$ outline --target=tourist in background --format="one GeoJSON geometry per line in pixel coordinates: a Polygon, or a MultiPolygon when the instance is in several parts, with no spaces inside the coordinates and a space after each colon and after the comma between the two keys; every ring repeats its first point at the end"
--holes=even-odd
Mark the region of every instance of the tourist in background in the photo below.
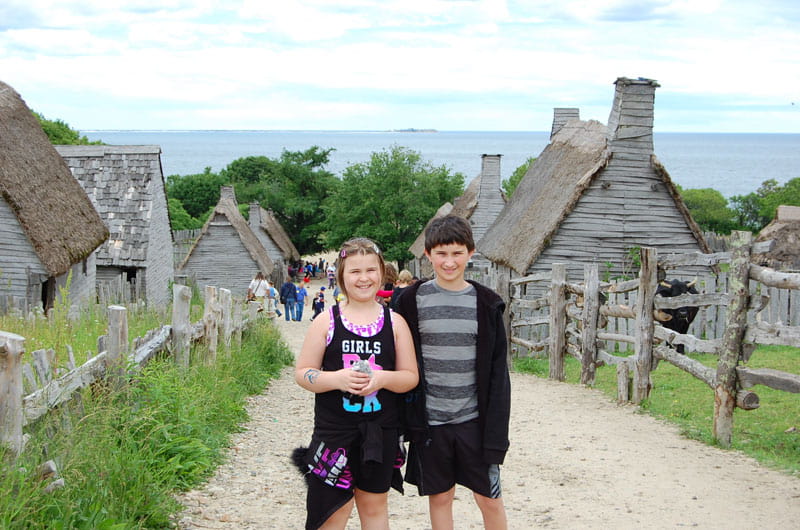
{"type": "Polygon", "coordinates": [[[294,321],[302,321],[303,311],[304,313],[304,307],[307,303],[308,298],[309,294],[304,285],[303,285],[298,278],[296,288],[296,299],[294,321]]]}
{"type": "Polygon", "coordinates": [[[280,302],[284,305],[285,317],[285,321],[290,321],[295,313],[295,306],[297,297],[296,292],[296,288],[294,284],[291,280],[287,280],[282,286],[280,290],[280,302]]]}

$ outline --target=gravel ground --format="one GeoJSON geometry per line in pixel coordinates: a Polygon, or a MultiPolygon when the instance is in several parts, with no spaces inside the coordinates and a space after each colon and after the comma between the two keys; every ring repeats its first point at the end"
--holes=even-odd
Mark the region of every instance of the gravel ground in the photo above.
{"type": "MultiPolygon", "coordinates": [[[[800,528],[800,480],[766,468],[740,453],[718,449],[682,437],[675,427],[638,412],[636,407],[616,405],[599,391],[522,374],[512,374],[511,448],[501,472],[510,528],[521,529],[536,527],[555,529],[596,528],[661,528],[694,527],[706,529],[800,528]]],[[[227,460],[204,487],[178,496],[186,510],[177,517],[180,529],[283,529],[304,528],[305,483],[288,458],[292,448],[308,443],[312,427],[313,395],[294,384],[292,370],[288,369],[262,393],[248,400],[249,421],[244,432],[234,435],[227,460]]],[[[412,485],[403,497],[393,490],[390,494],[390,521],[393,528],[429,529],[426,500],[417,496],[412,485]]],[[[455,502],[456,528],[482,528],[481,518],[468,490],[458,488],[455,502]]],[[[291,350],[298,353],[311,316],[307,311],[303,323],[274,321],[291,350]]],[[[354,513],[348,528],[360,527],[354,513]]]]}

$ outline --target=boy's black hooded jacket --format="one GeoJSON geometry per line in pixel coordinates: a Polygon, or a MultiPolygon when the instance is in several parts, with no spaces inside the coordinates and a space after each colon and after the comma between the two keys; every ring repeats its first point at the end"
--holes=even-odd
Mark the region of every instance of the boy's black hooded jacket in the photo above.
{"type": "MultiPolygon", "coordinates": [[[[507,345],[503,314],[505,305],[500,296],[490,289],[476,282],[467,280],[477,291],[477,354],[476,365],[479,423],[483,437],[483,453],[486,464],[502,464],[509,445],[508,437],[511,399],[511,391],[507,360],[507,345]]],[[[428,437],[428,425],[426,408],[425,373],[420,340],[416,295],[421,281],[405,289],[397,301],[397,312],[405,318],[412,332],[420,376],[418,386],[406,394],[404,419],[407,439],[413,442],[424,442],[428,437]]]]}

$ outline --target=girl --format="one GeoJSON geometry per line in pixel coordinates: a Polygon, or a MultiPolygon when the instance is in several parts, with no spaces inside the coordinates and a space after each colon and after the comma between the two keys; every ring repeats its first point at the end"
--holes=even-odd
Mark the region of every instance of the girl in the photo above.
{"type": "Polygon", "coordinates": [[[300,386],[315,393],[315,421],[311,444],[303,458],[308,487],[306,528],[344,529],[355,502],[362,529],[388,529],[388,491],[391,485],[402,487],[399,469],[405,459],[399,437],[401,394],[415,387],[419,379],[413,343],[408,326],[403,318],[383,307],[375,299],[384,274],[384,261],[377,246],[370,239],[356,238],[348,241],[341,247],[336,267],[337,281],[347,299],[340,304],[332,303],[329,309],[318,316],[310,326],[296,364],[295,379],[300,386]]]}

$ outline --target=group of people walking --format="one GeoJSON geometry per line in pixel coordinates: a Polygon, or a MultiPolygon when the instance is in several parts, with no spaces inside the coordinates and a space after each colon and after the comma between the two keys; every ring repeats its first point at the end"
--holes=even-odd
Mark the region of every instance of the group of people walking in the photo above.
{"type": "Polygon", "coordinates": [[[385,288],[386,265],[379,247],[366,237],[345,241],[338,253],[334,278],[345,299],[316,314],[295,364],[295,380],[301,387],[315,393],[314,426],[309,447],[296,449],[293,457],[305,476],[308,487],[306,528],[344,528],[355,505],[362,528],[389,529],[388,490],[394,488],[402,492],[404,481],[416,485],[420,495],[428,497],[432,530],[453,529],[453,504],[456,483],[471,489],[487,529],[508,528],[501,492],[499,470],[509,446],[510,389],[503,318],[504,302],[494,291],[476,282],[466,280],[463,273],[475,249],[470,223],[457,216],[446,216],[432,221],[425,231],[425,254],[433,265],[435,278],[414,283],[403,275],[390,292],[390,304],[379,303],[379,291],[385,288]],[[407,462],[405,442],[410,442],[407,462]]]}

